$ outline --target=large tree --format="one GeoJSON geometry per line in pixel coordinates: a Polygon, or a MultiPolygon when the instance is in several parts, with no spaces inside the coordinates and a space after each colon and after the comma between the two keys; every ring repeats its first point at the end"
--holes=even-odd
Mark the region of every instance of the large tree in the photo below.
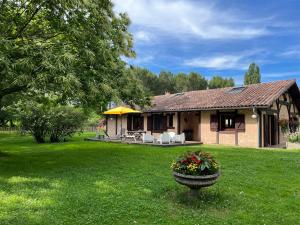
{"type": "Polygon", "coordinates": [[[173,73],[172,73],[168,71],[161,71],[158,78],[159,84],[159,94],[165,94],[167,92],[171,93],[175,93],[175,82],[173,73]]]}
{"type": "Polygon", "coordinates": [[[114,98],[119,98],[122,91],[120,84],[124,75],[125,63],[121,60],[122,56],[131,57],[135,55],[132,49],[132,35],[128,32],[129,18],[124,14],[114,14],[112,1],[106,0],[50,0],[0,0],[0,111],[4,100],[9,95],[19,93],[28,94],[55,95],[58,102],[78,104],[86,106],[105,106],[107,102],[114,98]]]}
{"type": "Polygon", "coordinates": [[[207,81],[204,76],[201,75],[195,72],[190,72],[188,76],[188,91],[198,90],[202,90],[207,89],[207,85],[208,85],[207,81]]]}
{"type": "Polygon", "coordinates": [[[184,73],[178,73],[175,77],[175,86],[176,92],[183,92],[188,90],[188,78],[186,74],[184,73]]]}
{"type": "Polygon", "coordinates": [[[260,83],[261,81],[261,76],[259,66],[254,63],[251,63],[249,66],[249,67],[244,76],[244,83],[245,85],[252,84],[260,83]]]}
{"type": "Polygon", "coordinates": [[[235,84],[234,80],[232,79],[234,78],[224,78],[220,76],[214,76],[209,80],[209,84],[208,85],[210,89],[220,88],[227,87],[233,87],[235,84]]]}

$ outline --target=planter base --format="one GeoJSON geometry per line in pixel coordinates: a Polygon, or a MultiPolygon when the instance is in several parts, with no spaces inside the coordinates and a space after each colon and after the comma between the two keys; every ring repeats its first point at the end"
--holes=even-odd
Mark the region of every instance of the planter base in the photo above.
{"type": "Polygon", "coordinates": [[[198,190],[203,187],[207,187],[213,185],[217,180],[220,175],[220,174],[218,171],[216,174],[200,176],[196,176],[180,174],[176,172],[173,172],[173,175],[177,183],[187,186],[190,188],[191,188],[191,193],[196,194],[196,192],[198,196],[198,190]]]}

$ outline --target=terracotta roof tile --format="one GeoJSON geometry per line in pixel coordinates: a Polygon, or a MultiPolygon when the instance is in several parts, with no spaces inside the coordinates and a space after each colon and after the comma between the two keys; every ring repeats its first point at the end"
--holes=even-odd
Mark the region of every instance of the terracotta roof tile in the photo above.
{"type": "Polygon", "coordinates": [[[237,108],[258,107],[266,107],[272,104],[272,102],[296,83],[295,80],[284,80],[282,81],[278,81],[267,83],[263,83],[244,86],[245,88],[240,92],[235,93],[230,93],[233,87],[214,89],[193,91],[181,93],[173,94],[169,94],[157,96],[153,97],[152,106],[145,110],[145,112],[158,111],[173,111],[205,109],[237,108]]]}

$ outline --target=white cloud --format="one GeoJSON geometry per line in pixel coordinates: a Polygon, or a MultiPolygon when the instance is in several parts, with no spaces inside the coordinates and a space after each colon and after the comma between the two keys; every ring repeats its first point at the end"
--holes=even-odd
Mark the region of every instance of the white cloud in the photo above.
{"type": "Polygon", "coordinates": [[[136,31],[138,32],[134,32],[135,41],[149,42],[154,40],[154,36],[150,33],[145,31],[136,31]]]}
{"type": "Polygon", "coordinates": [[[143,29],[152,32],[152,35],[159,35],[165,33],[171,34],[181,38],[189,36],[205,39],[248,39],[268,34],[269,32],[262,21],[256,18],[255,22],[240,15],[236,12],[228,11],[219,9],[214,5],[208,2],[189,1],[177,0],[166,0],[162,1],[156,0],[114,0],[115,6],[115,10],[118,12],[126,12],[128,13],[134,27],[143,29]]]}
{"type": "Polygon", "coordinates": [[[298,76],[296,77],[300,76],[300,71],[284,71],[286,72],[281,72],[267,73],[263,73],[263,77],[270,78],[280,78],[285,79],[285,77],[298,76]]]}
{"type": "Polygon", "coordinates": [[[289,49],[281,53],[280,55],[284,57],[294,57],[299,58],[300,56],[300,48],[299,46],[295,46],[295,47],[289,49]]]}
{"type": "Polygon", "coordinates": [[[184,65],[192,67],[198,67],[222,70],[227,69],[231,69],[244,70],[248,68],[249,64],[253,62],[253,61],[258,62],[264,62],[261,60],[255,59],[255,58],[257,54],[261,55],[263,54],[263,50],[254,50],[252,51],[245,52],[241,52],[234,54],[220,54],[208,57],[204,56],[188,59],[184,61],[184,65]]]}

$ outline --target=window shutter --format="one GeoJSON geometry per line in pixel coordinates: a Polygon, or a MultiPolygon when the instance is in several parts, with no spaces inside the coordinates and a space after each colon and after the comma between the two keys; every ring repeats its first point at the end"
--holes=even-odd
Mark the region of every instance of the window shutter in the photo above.
{"type": "Polygon", "coordinates": [[[218,119],[217,115],[213,115],[213,113],[210,117],[210,130],[213,131],[217,131],[218,129],[218,119]]]}
{"type": "Polygon", "coordinates": [[[245,132],[245,116],[243,115],[237,115],[235,119],[235,128],[236,128],[238,132],[245,132]]]}
{"type": "Polygon", "coordinates": [[[148,131],[152,131],[153,120],[153,116],[151,115],[152,116],[148,116],[147,119],[147,129],[148,131]]]}
{"type": "Polygon", "coordinates": [[[163,131],[166,131],[167,129],[167,125],[168,122],[167,118],[168,120],[167,116],[163,116],[163,131]]]}

